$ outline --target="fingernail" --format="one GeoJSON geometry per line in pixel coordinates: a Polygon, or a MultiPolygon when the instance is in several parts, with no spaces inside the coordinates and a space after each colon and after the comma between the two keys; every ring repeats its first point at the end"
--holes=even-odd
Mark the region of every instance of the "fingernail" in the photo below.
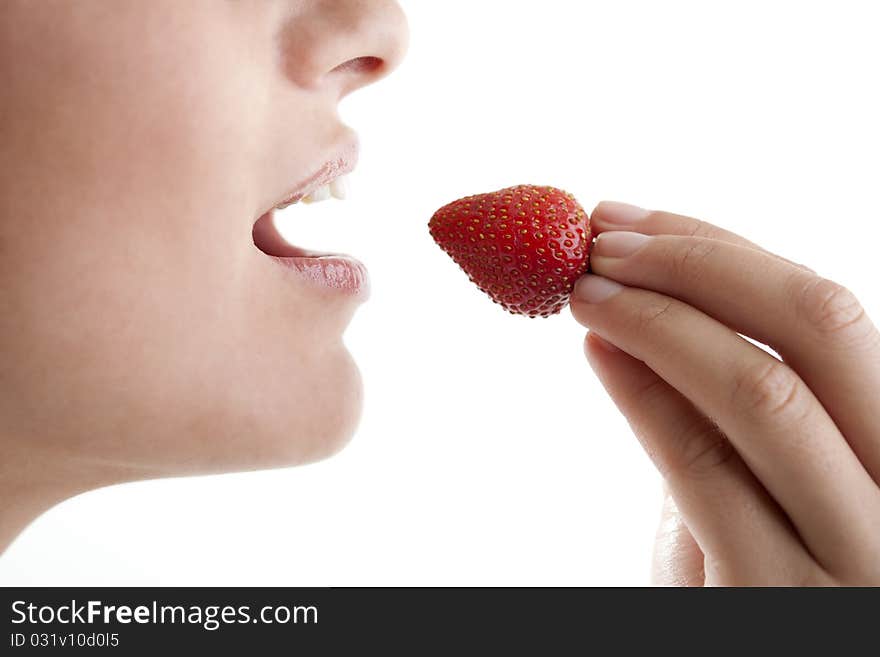
{"type": "Polygon", "coordinates": [[[610,342],[593,331],[590,331],[591,338],[596,344],[598,346],[607,352],[612,353],[618,353],[622,350],[610,342]]]}
{"type": "Polygon", "coordinates": [[[595,304],[600,303],[623,290],[625,287],[613,281],[599,276],[588,274],[581,277],[575,285],[573,293],[574,297],[579,300],[591,304],[595,304]]]}
{"type": "Polygon", "coordinates": [[[649,236],[634,232],[614,231],[600,233],[592,251],[592,255],[619,258],[627,257],[644,245],[647,241],[651,239],[649,236]]]}
{"type": "Polygon", "coordinates": [[[635,224],[648,216],[649,211],[640,207],[623,203],[610,201],[605,201],[600,204],[600,215],[603,220],[609,223],[623,225],[635,224]]]}

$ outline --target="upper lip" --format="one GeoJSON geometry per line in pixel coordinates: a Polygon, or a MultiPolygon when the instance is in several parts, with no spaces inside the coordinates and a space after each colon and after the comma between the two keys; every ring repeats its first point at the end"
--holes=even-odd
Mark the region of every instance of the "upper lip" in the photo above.
{"type": "Polygon", "coordinates": [[[313,173],[290,189],[278,200],[265,210],[267,212],[272,209],[285,207],[300,200],[309,194],[319,189],[333,180],[352,171],[357,163],[359,152],[359,146],[357,138],[352,139],[340,147],[322,164],[315,169],[313,173]]]}

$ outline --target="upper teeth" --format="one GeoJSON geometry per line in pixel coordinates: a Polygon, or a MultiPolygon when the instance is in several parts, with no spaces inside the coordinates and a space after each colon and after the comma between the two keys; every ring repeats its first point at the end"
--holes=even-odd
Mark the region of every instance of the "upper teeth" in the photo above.
{"type": "Polygon", "coordinates": [[[333,198],[341,200],[346,198],[348,189],[347,177],[344,175],[338,177],[329,183],[315,190],[301,199],[305,203],[314,203],[324,201],[333,198]]]}

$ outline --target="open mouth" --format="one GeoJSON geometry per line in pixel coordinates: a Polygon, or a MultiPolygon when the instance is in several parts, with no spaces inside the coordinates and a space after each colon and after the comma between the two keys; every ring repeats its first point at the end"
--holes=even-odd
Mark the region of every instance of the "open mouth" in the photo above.
{"type": "Polygon", "coordinates": [[[281,235],[275,224],[275,211],[296,204],[307,204],[325,201],[331,198],[344,199],[347,194],[347,182],[344,174],[336,167],[325,165],[326,171],[313,176],[313,180],[300,191],[289,196],[261,215],[254,224],[252,233],[255,246],[287,270],[296,274],[300,280],[322,287],[365,297],[368,287],[368,275],[365,266],[355,259],[347,255],[314,251],[291,244],[281,235]]]}
{"type": "Polygon", "coordinates": [[[274,215],[276,210],[280,210],[296,204],[305,204],[322,202],[332,198],[342,200],[346,198],[348,185],[344,174],[331,179],[317,187],[313,184],[313,191],[299,192],[281,201],[258,218],[254,225],[252,234],[255,246],[264,253],[270,256],[283,258],[288,257],[315,258],[335,255],[331,253],[322,253],[301,248],[291,244],[282,237],[274,223],[274,215]]]}

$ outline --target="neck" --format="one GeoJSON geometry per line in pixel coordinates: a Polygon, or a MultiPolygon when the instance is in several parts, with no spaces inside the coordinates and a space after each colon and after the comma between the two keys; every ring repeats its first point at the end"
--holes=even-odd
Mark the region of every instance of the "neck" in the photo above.
{"type": "Polygon", "coordinates": [[[38,489],[32,486],[23,486],[12,484],[6,480],[6,472],[0,474],[0,499],[2,503],[0,510],[0,555],[30,523],[43,513],[63,500],[73,496],[76,492],[70,493],[49,489],[38,489]]]}
{"type": "Polygon", "coordinates": [[[31,522],[54,506],[63,501],[86,491],[117,483],[142,478],[122,467],[83,459],[69,454],[59,454],[57,450],[51,450],[32,447],[22,448],[19,443],[9,444],[0,439],[0,555],[31,522]]]}

